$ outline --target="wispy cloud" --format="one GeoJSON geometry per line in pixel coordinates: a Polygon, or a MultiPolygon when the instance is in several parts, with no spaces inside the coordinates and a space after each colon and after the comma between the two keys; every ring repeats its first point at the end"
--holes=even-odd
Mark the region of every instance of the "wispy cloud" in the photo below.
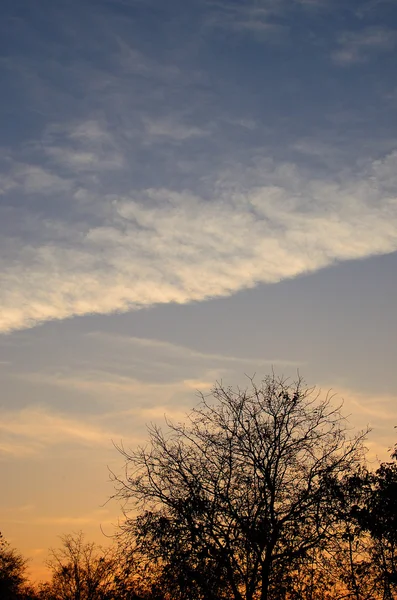
{"type": "MultiPolygon", "coordinates": [[[[397,249],[397,217],[395,172],[397,157],[395,152],[364,170],[335,182],[311,178],[292,165],[264,161],[253,169],[235,170],[221,174],[213,184],[210,201],[188,191],[176,191],[161,188],[132,191],[125,195],[100,195],[98,191],[91,193],[90,210],[96,223],[80,221],[77,227],[72,221],[48,219],[45,224],[45,244],[39,239],[28,245],[9,243],[6,236],[2,241],[2,281],[0,328],[4,332],[33,325],[51,319],[60,319],[75,315],[124,311],[158,303],[182,303],[231,294],[262,282],[274,282],[318,269],[337,261],[391,252],[397,249]]],[[[79,206],[79,195],[74,195],[73,207],[79,206]]]]}
{"type": "Polygon", "coordinates": [[[41,526],[52,525],[79,529],[87,527],[89,525],[96,525],[101,524],[101,526],[114,524],[114,520],[109,516],[109,510],[101,508],[93,511],[91,513],[78,516],[73,515],[51,516],[37,516],[29,521],[33,524],[41,526]]]}
{"type": "Polygon", "coordinates": [[[301,364],[275,357],[269,358],[259,357],[254,360],[228,354],[218,354],[203,352],[184,346],[154,339],[149,339],[96,332],[85,336],[96,345],[100,344],[103,347],[117,348],[117,352],[121,355],[126,356],[129,364],[131,353],[142,357],[142,362],[147,362],[150,357],[154,366],[154,370],[158,370],[162,366],[178,365],[178,366],[190,364],[199,367],[208,368],[215,365],[228,366],[232,368],[236,365],[244,366],[245,365],[265,364],[272,365],[287,365],[297,367],[301,364]]]}
{"type": "MultiPolygon", "coordinates": [[[[46,365],[44,369],[33,364],[34,370],[26,370],[18,376],[30,382],[78,390],[94,394],[97,399],[104,396],[108,398],[125,395],[129,398],[144,393],[146,397],[162,395],[170,399],[173,394],[191,390],[211,387],[215,380],[234,371],[243,372],[247,369],[251,371],[268,367],[298,368],[302,363],[276,358],[247,358],[234,356],[200,352],[190,348],[152,339],[146,339],[97,333],[79,337],[79,341],[76,345],[83,349],[86,356],[93,356],[92,361],[79,359],[76,364],[66,356],[59,357],[57,361],[51,360],[51,356],[46,356],[46,365]],[[69,360],[69,365],[62,364],[69,360]]],[[[41,348],[47,346],[45,340],[36,339],[35,348],[41,348]]]]}
{"type": "Polygon", "coordinates": [[[397,397],[392,394],[368,394],[351,389],[341,387],[337,391],[336,400],[340,399],[343,403],[343,414],[347,417],[349,426],[353,427],[357,430],[363,430],[369,426],[371,431],[366,442],[368,450],[367,459],[376,463],[379,460],[388,460],[390,452],[390,448],[394,446],[395,442],[395,431],[393,425],[397,418],[397,397]]]}
{"type": "MultiPolygon", "coordinates": [[[[56,373],[50,369],[39,372],[22,372],[13,380],[40,387],[42,399],[41,405],[33,404],[19,410],[9,408],[0,410],[0,459],[27,459],[48,455],[49,451],[68,454],[85,449],[107,454],[112,448],[112,441],[124,440],[134,445],[145,440],[147,423],[157,421],[163,421],[165,415],[176,421],[183,421],[195,400],[197,390],[209,391],[213,384],[216,368],[204,372],[209,380],[189,378],[187,373],[172,381],[147,382],[133,376],[122,375],[114,368],[102,369],[99,359],[97,369],[70,367],[56,373]],[[100,402],[105,400],[98,414],[98,407],[75,412],[71,407],[71,400],[77,391],[81,402],[83,393],[100,402]],[[67,390],[69,401],[60,412],[48,407],[59,389],[67,390]]],[[[196,366],[196,372],[200,374],[200,369],[196,366]]]]}
{"type": "MultiPolygon", "coordinates": [[[[80,529],[89,525],[97,525],[100,523],[103,525],[110,525],[114,522],[110,517],[108,509],[101,508],[80,516],[70,515],[41,515],[38,507],[28,506],[30,507],[21,506],[23,507],[16,506],[9,510],[4,510],[8,522],[23,525],[29,524],[36,526],[45,526],[52,525],[80,529]],[[11,519],[7,513],[12,513],[11,519]]],[[[47,552],[47,549],[37,548],[32,553],[33,556],[40,555],[47,552]]]]}
{"type": "Polygon", "coordinates": [[[121,169],[124,165],[124,157],[117,147],[112,135],[97,121],[92,120],[85,122],[79,123],[68,128],[59,126],[48,127],[42,142],[43,149],[50,161],[62,167],[70,170],[75,174],[83,171],[99,172],[108,170],[121,169]]]}
{"type": "Polygon", "coordinates": [[[160,119],[144,118],[144,122],[146,133],[149,137],[157,140],[160,138],[164,138],[168,140],[179,141],[184,141],[190,138],[206,136],[210,133],[208,129],[204,129],[196,126],[185,124],[171,118],[160,119]]]}
{"type": "Polygon", "coordinates": [[[212,3],[213,11],[208,17],[206,21],[208,26],[231,31],[240,34],[247,34],[262,40],[273,41],[280,39],[286,32],[286,26],[281,22],[276,19],[284,14],[284,3],[264,2],[262,4],[250,3],[240,4],[220,2],[212,3]]]}
{"type": "Polygon", "coordinates": [[[38,453],[51,446],[68,443],[90,446],[102,446],[109,443],[115,435],[95,424],[85,423],[81,419],[73,419],[63,415],[52,413],[36,407],[31,407],[21,411],[2,411],[0,425],[1,438],[0,447],[0,452],[4,454],[19,457],[27,456],[38,453]]]}
{"type": "Polygon", "coordinates": [[[338,47],[332,54],[332,60],[337,64],[343,66],[348,66],[367,62],[372,56],[391,51],[396,47],[397,41],[397,31],[386,27],[378,27],[372,26],[353,32],[348,31],[341,34],[338,39],[338,47]]]}
{"type": "Polygon", "coordinates": [[[207,25],[233,32],[234,34],[247,35],[258,41],[273,42],[287,39],[287,33],[296,26],[295,19],[297,15],[301,18],[313,16],[319,11],[335,9],[335,4],[327,0],[258,0],[248,0],[244,2],[229,2],[225,0],[207,0],[206,5],[211,8],[206,20],[207,25]]]}
{"type": "Polygon", "coordinates": [[[64,178],[39,165],[14,162],[12,162],[10,171],[6,174],[0,177],[0,195],[15,189],[19,189],[28,195],[29,193],[52,194],[68,190],[71,188],[71,182],[64,178]]]}

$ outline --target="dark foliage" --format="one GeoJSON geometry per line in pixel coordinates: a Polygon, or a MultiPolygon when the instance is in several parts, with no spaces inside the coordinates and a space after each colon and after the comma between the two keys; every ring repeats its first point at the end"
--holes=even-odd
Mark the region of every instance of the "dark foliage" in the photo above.
{"type": "Polygon", "coordinates": [[[26,587],[26,560],[14,549],[5,541],[0,532],[0,600],[26,600],[34,594],[26,587]]]}
{"type": "Polygon", "coordinates": [[[127,467],[125,479],[117,479],[119,498],[126,502],[126,518],[121,535],[133,540],[133,554],[136,564],[154,567],[159,578],[171,586],[171,598],[233,598],[237,600],[284,598],[300,574],[300,567],[314,551],[320,552],[339,534],[341,513],[334,497],[335,483],[345,479],[357,470],[363,458],[362,435],[349,438],[339,407],[333,406],[330,398],[321,399],[315,390],[306,388],[301,380],[291,384],[283,379],[268,376],[259,387],[252,380],[249,389],[238,390],[216,385],[210,397],[202,397],[201,403],[189,416],[186,424],[169,424],[166,435],[156,426],[149,429],[150,445],[130,454],[121,448],[127,467]],[[130,509],[140,516],[131,516],[130,509]]]}

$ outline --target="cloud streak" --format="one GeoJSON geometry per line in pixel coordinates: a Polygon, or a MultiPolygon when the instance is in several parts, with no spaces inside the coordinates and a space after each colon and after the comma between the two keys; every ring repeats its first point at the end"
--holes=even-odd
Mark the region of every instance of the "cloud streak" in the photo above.
{"type": "Polygon", "coordinates": [[[339,36],[338,43],[338,47],[332,54],[332,58],[335,63],[341,66],[348,66],[367,62],[374,55],[391,51],[395,48],[397,41],[397,31],[386,27],[378,27],[372,26],[360,30],[356,32],[344,32],[339,36]]]}
{"type": "MultiPolygon", "coordinates": [[[[185,393],[190,390],[212,387],[214,381],[234,372],[260,370],[265,366],[298,368],[302,363],[274,358],[245,358],[235,356],[200,352],[191,348],[157,340],[92,332],[85,335],[74,334],[77,338],[71,350],[68,342],[69,351],[58,353],[48,338],[37,336],[24,359],[8,369],[13,369],[14,379],[42,386],[48,386],[78,391],[90,394],[96,399],[103,398],[111,399],[112,407],[116,398],[138,396],[143,394],[161,397],[164,404],[165,392],[170,399],[174,393],[185,393]]],[[[7,342],[8,338],[2,338],[7,342]]]]}
{"type": "MultiPolygon", "coordinates": [[[[397,213],[395,172],[397,165],[397,153],[392,153],[383,160],[375,162],[362,173],[341,177],[338,182],[315,179],[292,165],[263,161],[253,169],[223,173],[212,185],[210,199],[189,192],[158,188],[132,191],[123,195],[91,193],[91,211],[95,210],[95,223],[47,218],[44,224],[36,223],[38,239],[29,244],[7,237],[2,242],[2,273],[0,330],[6,332],[35,325],[48,320],[95,313],[101,314],[129,310],[161,303],[184,303],[228,295],[261,283],[271,283],[317,270],[335,262],[391,252],[397,249],[397,213]]],[[[78,212],[84,192],[73,196],[73,210],[78,212]]],[[[44,190],[51,179],[49,174],[43,181],[44,190]]]]}
{"type": "Polygon", "coordinates": [[[82,422],[81,418],[77,420],[60,414],[51,413],[38,407],[30,407],[18,412],[8,411],[2,411],[0,427],[1,436],[0,449],[0,454],[18,457],[30,456],[39,453],[49,447],[67,443],[77,444],[87,446],[102,446],[109,445],[111,439],[116,436],[97,425],[82,422]]]}

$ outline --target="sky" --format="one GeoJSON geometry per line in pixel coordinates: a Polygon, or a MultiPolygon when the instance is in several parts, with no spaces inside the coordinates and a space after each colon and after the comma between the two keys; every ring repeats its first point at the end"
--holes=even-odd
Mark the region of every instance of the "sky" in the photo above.
{"type": "Polygon", "coordinates": [[[0,529],[6,538],[29,558],[33,578],[45,577],[46,549],[59,546],[61,534],[83,530],[89,539],[106,545],[122,512],[117,502],[107,502],[114,491],[108,471],[122,472],[123,462],[114,445],[122,443],[132,448],[146,440],[146,423],[181,419],[197,401],[197,390],[207,393],[216,381],[245,386],[248,374],[259,379],[273,370],[293,379],[299,372],[307,382],[342,399],[350,430],[373,427],[367,443],[371,460],[385,459],[396,440],[397,410],[397,75],[397,6],[394,0],[70,0],[2,0],[0,11],[0,438],[0,529]]]}

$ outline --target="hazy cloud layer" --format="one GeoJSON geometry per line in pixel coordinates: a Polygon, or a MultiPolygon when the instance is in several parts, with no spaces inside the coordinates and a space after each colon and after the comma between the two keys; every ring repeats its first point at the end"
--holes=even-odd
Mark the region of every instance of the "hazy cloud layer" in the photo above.
{"type": "MultiPolygon", "coordinates": [[[[71,206],[68,220],[49,218],[32,226],[24,215],[26,229],[32,228],[32,243],[13,237],[3,236],[1,265],[2,275],[0,329],[5,332],[34,325],[43,321],[91,313],[105,313],[128,310],[158,303],[174,302],[181,303],[227,295],[262,282],[274,282],[315,270],[340,260],[363,258],[375,254],[391,252],[397,249],[397,210],[395,174],[397,166],[397,154],[393,153],[362,171],[333,181],[314,179],[290,164],[279,165],[267,160],[237,176],[227,171],[214,183],[209,200],[190,192],[151,188],[122,195],[102,195],[91,191],[88,206],[84,206],[88,195],[80,189],[66,199],[71,206]],[[70,217],[92,211],[93,223],[87,218],[74,223],[70,217]]],[[[34,179],[34,188],[17,174],[9,185],[18,186],[25,195],[39,190],[55,194],[60,183],[52,174],[26,168],[21,171],[34,179]]]]}
{"type": "Polygon", "coordinates": [[[112,434],[92,424],[82,423],[80,419],[72,419],[64,415],[48,413],[48,409],[29,408],[22,411],[14,412],[2,411],[0,429],[1,435],[0,452],[14,456],[21,457],[47,450],[49,446],[69,443],[90,446],[109,444],[112,434]]]}
{"type": "Polygon", "coordinates": [[[391,52],[395,49],[397,42],[397,30],[384,27],[377,27],[373,26],[354,32],[344,32],[339,35],[338,40],[338,49],[334,51],[332,57],[335,63],[344,66],[368,62],[374,55],[376,56],[385,52],[391,52]]]}

